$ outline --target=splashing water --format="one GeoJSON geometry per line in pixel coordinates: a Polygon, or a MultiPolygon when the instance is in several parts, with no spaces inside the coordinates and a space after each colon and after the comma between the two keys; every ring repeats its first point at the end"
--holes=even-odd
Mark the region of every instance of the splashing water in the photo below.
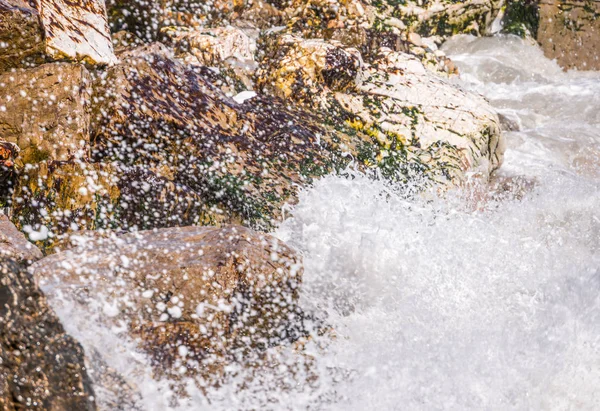
{"type": "Polygon", "coordinates": [[[451,40],[444,49],[460,67],[464,86],[484,94],[517,131],[507,133],[508,149],[500,177],[509,179],[520,175],[535,182],[535,188],[522,199],[488,205],[484,211],[472,211],[462,196],[424,204],[406,201],[383,185],[360,176],[349,180],[331,177],[319,182],[312,190],[304,192],[293,216],[279,230],[280,237],[305,253],[305,299],[327,315],[338,336],[317,359],[331,369],[346,369],[349,377],[331,387],[338,399],[324,408],[344,410],[391,409],[598,409],[600,405],[600,162],[600,73],[564,73],[534,46],[512,37],[479,39],[464,37],[451,40]]]}
{"type": "MultiPolygon", "coordinates": [[[[563,73],[554,63],[544,58],[538,48],[512,37],[478,39],[459,36],[445,45],[445,49],[462,71],[461,85],[485,95],[503,116],[510,128],[506,158],[498,178],[508,181],[528,181],[516,199],[493,200],[473,208],[473,193],[452,193],[442,200],[407,200],[401,189],[350,171],[348,178],[328,176],[300,194],[300,202],[275,234],[304,254],[305,271],[302,304],[324,320],[330,331],[307,342],[303,356],[286,349],[274,350],[278,363],[250,381],[244,378],[244,371],[222,387],[203,393],[190,391],[190,398],[180,404],[182,409],[324,409],[341,410],[452,409],[600,409],[600,203],[600,73],[563,73]]],[[[54,304],[67,329],[90,352],[100,352],[110,365],[136,385],[141,410],[166,409],[170,403],[168,386],[153,380],[146,360],[127,341],[118,341],[106,330],[92,327],[93,319],[56,297],[54,304]]],[[[97,388],[97,395],[112,395],[97,388]]]]}

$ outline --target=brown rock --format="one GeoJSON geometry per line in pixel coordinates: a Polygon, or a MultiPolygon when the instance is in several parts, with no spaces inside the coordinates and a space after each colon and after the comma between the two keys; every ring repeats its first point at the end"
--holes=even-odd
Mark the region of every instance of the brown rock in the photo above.
{"type": "Polygon", "coordinates": [[[31,61],[31,57],[41,54],[44,50],[43,35],[39,21],[39,17],[37,11],[29,5],[28,1],[22,0],[0,0],[0,45],[0,72],[11,67],[18,67],[31,61]]]}
{"type": "Polygon", "coordinates": [[[575,0],[566,2],[550,0],[540,1],[539,8],[539,27],[537,33],[537,39],[547,57],[551,59],[556,59],[560,66],[566,69],[593,70],[600,70],[600,3],[593,1],[583,1],[575,0]]]}
{"type": "Polygon", "coordinates": [[[90,95],[90,75],[82,65],[63,63],[50,63],[31,69],[20,69],[0,75],[0,134],[4,140],[15,143],[21,148],[20,159],[21,163],[36,163],[44,159],[63,161],[86,155],[86,145],[89,140],[89,122],[88,107],[90,95]]]}
{"type": "Polygon", "coordinates": [[[57,318],[48,305],[46,299],[35,284],[29,273],[14,261],[0,258],[0,410],[47,410],[64,411],[95,410],[94,393],[83,362],[83,350],[64,330],[57,318]]]}
{"type": "Polygon", "coordinates": [[[33,262],[42,258],[43,256],[40,250],[34,245],[28,242],[24,235],[13,225],[6,215],[0,214],[0,258],[11,258],[23,262],[33,262]]]}
{"type": "Polygon", "coordinates": [[[186,354],[182,358],[195,361],[187,372],[214,375],[223,363],[238,350],[266,347],[298,338],[302,315],[297,306],[298,293],[302,275],[301,260],[287,245],[272,237],[237,225],[220,229],[213,227],[184,227],[127,234],[118,238],[81,241],[81,246],[45,258],[33,266],[34,276],[55,292],[67,292],[84,304],[90,298],[107,301],[107,317],[127,322],[131,335],[140,337],[140,345],[155,357],[158,371],[175,372],[171,369],[182,356],[179,346],[184,345],[186,354]],[[75,296],[78,289],[84,292],[75,296]]]}

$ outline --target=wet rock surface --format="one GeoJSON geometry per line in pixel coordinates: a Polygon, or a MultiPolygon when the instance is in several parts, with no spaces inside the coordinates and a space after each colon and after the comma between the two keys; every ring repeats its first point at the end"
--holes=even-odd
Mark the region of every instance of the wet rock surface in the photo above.
{"type": "Polygon", "coordinates": [[[250,349],[263,349],[288,341],[294,341],[303,335],[302,324],[303,315],[297,304],[303,269],[298,255],[283,243],[273,237],[237,225],[220,229],[213,227],[185,227],[142,232],[109,238],[92,239],[78,238],[79,246],[38,261],[32,268],[35,276],[52,296],[75,290],[83,310],[89,299],[103,296],[106,300],[103,312],[110,322],[124,321],[141,348],[152,355],[157,375],[176,375],[180,366],[188,361],[187,374],[215,378],[224,371],[220,368],[240,353],[250,349]]]}
{"type": "MultiPolygon", "coordinates": [[[[89,320],[108,325],[115,338],[127,337],[141,353],[149,354],[155,377],[175,380],[198,375],[208,384],[218,384],[232,363],[254,366],[268,348],[286,345],[305,336],[305,314],[297,307],[303,267],[299,255],[280,241],[264,233],[279,225],[302,189],[324,175],[343,172],[348,165],[381,178],[442,189],[461,184],[473,172],[486,181],[502,161],[504,147],[498,117],[485,100],[451,83],[458,70],[438,47],[450,35],[460,33],[487,34],[500,4],[492,0],[448,3],[287,1],[106,1],[71,2],[64,0],[0,0],[0,144],[16,144],[21,153],[0,158],[0,206],[10,206],[12,221],[47,252],[59,251],[33,265],[34,272],[56,304],[70,303],[90,313],[89,320]]],[[[95,409],[91,382],[98,387],[104,409],[137,409],[138,388],[111,366],[101,348],[90,341],[84,367],[82,349],[67,336],[30,277],[14,261],[3,265],[0,319],[7,321],[2,340],[0,386],[5,408],[95,409]],[[33,338],[48,344],[34,347],[33,338]],[[8,356],[18,346],[19,355],[8,356]]],[[[4,219],[0,221],[0,243],[6,255],[21,260],[34,260],[42,256],[4,219]]]]}
{"type": "Polygon", "coordinates": [[[95,410],[94,393],[83,362],[83,351],[80,345],[66,334],[58,319],[49,306],[44,296],[37,287],[30,274],[19,263],[0,256],[0,408],[7,410],[29,409],[34,410],[95,410]]]}
{"type": "Polygon", "coordinates": [[[405,166],[440,183],[458,183],[467,170],[475,170],[487,176],[501,164],[504,149],[497,114],[483,98],[465,91],[430,73],[416,57],[383,49],[370,65],[364,64],[357,49],[339,47],[339,43],[302,39],[285,34],[268,47],[272,50],[263,61],[262,71],[264,75],[259,83],[263,90],[325,112],[331,117],[345,122],[370,140],[374,149],[363,161],[368,165],[381,168],[392,176],[405,166]]]}
{"type": "Polygon", "coordinates": [[[600,35],[600,4],[596,1],[563,1],[546,0],[542,1],[522,0],[512,0],[507,2],[505,10],[502,15],[502,31],[525,38],[531,38],[538,42],[547,58],[556,60],[561,67],[566,70],[574,69],[579,70],[600,70],[600,43],[598,39],[600,35]]]}
{"type": "MultiPolygon", "coordinates": [[[[474,170],[485,177],[502,163],[502,147],[497,118],[486,102],[439,78],[455,75],[455,66],[436,48],[443,36],[421,37],[396,15],[400,9],[385,5],[375,7],[354,0],[337,8],[328,3],[278,3],[262,9],[263,23],[276,16],[288,16],[287,26],[261,31],[241,11],[258,7],[246,3],[223,5],[216,14],[203,13],[199,4],[165,3],[163,8],[148,8],[139,2],[108,2],[112,24],[130,31],[115,36],[119,61],[112,58],[110,67],[87,68],[74,63],[53,63],[2,75],[0,103],[11,110],[0,112],[1,139],[16,143],[22,148],[18,166],[6,179],[16,225],[49,232],[43,247],[51,247],[56,238],[75,229],[111,229],[124,230],[202,224],[218,225],[236,223],[267,231],[281,220],[286,204],[294,204],[299,188],[310,184],[316,178],[342,169],[353,159],[361,169],[382,170],[385,177],[406,181],[417,176],[442,185],[460,183],[466,171],[474,170]],[[161,23],[150,27],[155,33],[147,37],[134,23],[150,12],[161,23]],[[166,42],[140,45],[149,38],[159,38],[166,42]],[[114,17],[124,11],[125,20],[114,17]]],[[[64,11],[64,17],[77,12],[93,27],[102,10],[88,3],[80,10],[64,11]]]]}
{"type": "Polygon", "coordinates": [[[122,202],[120,208],[124,230],[136,224],[138,228],[148,228],[192,224],[213,224],[238,222],[264,229],[270,227],[279,215],[281,206],[295,195],[294,184],[306,184],[313,178],[332,171],[337,152],[327,151],[327,141],[332,141],[337,132],[320,124],[318,118],[275,99],[258,97],[242,105],[229,98],[193,69],[175,60],[163,46],[156,43],[142,48],[125,50],[119,55],[123,63],[108,70],[97,79],[96,91],[105,98],[94,106],[92,130],[93,141],[92,156],[95,161],[110,162],[118,167],[122,202]],[[140,219],[145,210],[151,210],[156,214],[140,219]],[[148,191],[156,194],[147,197],[148,191]],[[322,147],[318,136],[322,136],[322,147]]]}

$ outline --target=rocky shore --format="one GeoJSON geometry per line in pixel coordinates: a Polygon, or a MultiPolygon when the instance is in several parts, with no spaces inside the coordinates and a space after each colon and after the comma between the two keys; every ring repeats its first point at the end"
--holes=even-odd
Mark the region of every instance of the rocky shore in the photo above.
{"type": "Polygon", "coordinates": [[[498,115],[485,99],[456,85],[457,68],[438,47],[450,36],[461,34],[483,36],[505,31],[537,39],[548,56],[555,57],[566,68],[597,69],[599,62],[584,52],[598,29],[597,12],[576,2],[567,11],[565,3],[490,0],[451,2],[244,0],[217,0],[209,7],[202,1],[89,0],[77,3],[60,0],[0,0],[0,206],[9,216],[0,215],[0,404],[2,409],[135,409],[135,387],[93,353],[87,353],[66,333],[39,287],[70,295],[84,310],[91,295],[106,302],[100,317],[108,324],[117,324],[152,359],[157,378],[192,375],[216,385],[230,363],[259,356],[266,348],[310,339],[298,301],[303,273],[301,255],[267,233],[281,222],[301,190],[326,174],[343,173],[349,166],[378,178],[442,192],[476,179],[485,183],[502,164],[505,144],[498,115]],[[110,381],[120,387],[112,402],[95,397],[94,390],[109,390],[110,381]],[[560,13],[564,26],[547,24],[560,13]]]}

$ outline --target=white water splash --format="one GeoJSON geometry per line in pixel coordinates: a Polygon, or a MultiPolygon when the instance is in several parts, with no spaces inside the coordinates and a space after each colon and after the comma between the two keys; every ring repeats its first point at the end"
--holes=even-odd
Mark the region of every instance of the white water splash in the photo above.
{"type": "Polygon", "coordinates": [[[600,187],[600,73],[563,73],[555,64],[544,58],[538,48],[515,38],[476,39],[465,37],[454,39],[444,48],[459,65],[464,85],[487,96],[521,130],[508,133],[508,152],[500,176],[535,179],[535,188],[522,199],[494,204],[484,211],[470,211],[469,202],[459,199],[419,204],[390,193],[388,187],[360,176],[350,180],[328,177],[303,194],[292,218],[279,229],[279,236],[305,253],[305,300],[326,314],[339,337],[316,357],[325,370],[346,370],[349,377],[332,384],[331,371],[323,371],[322,379],[331,383],[334,403],[315,402],[327,409],[347,410],[442,409],[600,409],[600,187]]]}
{"type": "MultiPolygon", "coordinates": [[[[350,178],[328,177],[301,193],[299,204],[276,234],[304,254],[305,272],[302,301],[307,310],[317,312],[334,331],[308,342],[304,357],[285,349],[278,354],[279,364],[247,381],[243,370],[225,386],[203,393],[190,386],[190,398],[180,403],[180,409],[329,409],[333,410],[532,409],[600,409],[600,211],[600,75],[596,73],[563,73],[536,48],[513,38],[476,39],[465,37],[454,39],[444,48],[459,65],[464,86],[483,93],[520,130],[509,132],[505,164],[499,174],[507,179],[521,176],[536,182],[522,200],[510,199],[475,208],[469,193],[455,193],[442,200],[407,200],[399,189],[354,173],[350,178]]],[[[148,362],[119,331],[97,327],[94,318],[66,304],[61,306],[56,299],[53,303],[67,329],[89,352],[97,352],[130,383],[139,396],[139,409],[158,410],[170,408],[174,394],[166,383],[153,380],[148,362]]],[[[97,394],[105,399],[115,394],[97,389],[97,394]]],[[[89,311],[102,312],[102,301],[89,311]]]]}

